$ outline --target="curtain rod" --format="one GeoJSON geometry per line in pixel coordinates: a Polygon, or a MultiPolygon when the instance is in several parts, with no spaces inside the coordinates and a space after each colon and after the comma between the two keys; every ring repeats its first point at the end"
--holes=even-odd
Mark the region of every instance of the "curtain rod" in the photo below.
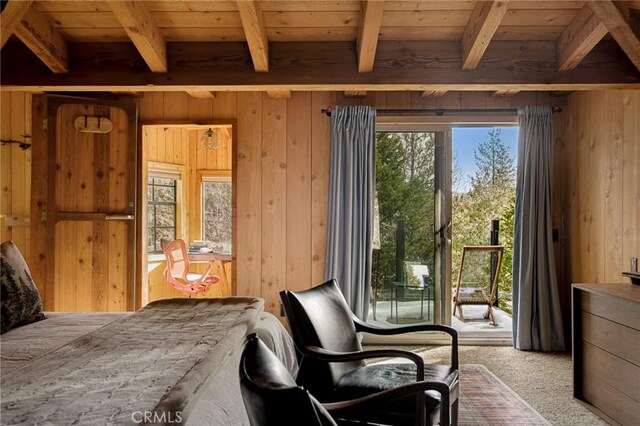
{"type": "MultiPolygon", "coordinates": [[[[377,109],[377,115],[430,115],[443,116],[447,114],[500,114],[517,115],[517,108],[505,108],[475,109],[459,109],[438,108],[434,109],[377,109]]],[[[331,115],[332,107],[322,108],[320,112],[330,117],[331,115]]],[[[561,112],[562,108],[559,106],[552,106],[552,112],[561,112]]]]}

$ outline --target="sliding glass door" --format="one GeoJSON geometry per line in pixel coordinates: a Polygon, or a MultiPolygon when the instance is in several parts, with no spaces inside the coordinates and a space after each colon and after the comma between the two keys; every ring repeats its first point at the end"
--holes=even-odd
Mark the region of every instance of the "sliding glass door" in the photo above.
{"type": "Polygon", "coordinates": [[[376,154],[376,187],[377,195],[372,274],[371,304],[368,321],[383,326],[387,325],[428,323],[445,324],[450,322],[450,273],[451,259],[450,238],[451,216],[451,133],[449,129],[433,130],[402,128],[391,126],[378,128],[376,154]]]}

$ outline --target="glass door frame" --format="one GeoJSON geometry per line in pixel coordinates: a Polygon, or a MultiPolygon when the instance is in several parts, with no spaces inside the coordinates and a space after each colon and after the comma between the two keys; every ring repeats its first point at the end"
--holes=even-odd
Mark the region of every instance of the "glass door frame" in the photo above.
{"type": "MultiPolygon", "coordinates": [[[[451,240],[450,236],[452,212],[451,208],[452,176],[451,172],[452,164],[452,125],[432,124],[398,123],[386,122],[385,117],[379,117],[376,127],[376,132],[386,131],[391,132],[410,132],[433,133],[435,137],[435,189],[434,198],[435,202],[434,235],[436,246],[434,276],[439,278],[435,285],[434,308],[434,323],[447,325],[451,324],[451,257],[451,240]]],[[[396,338],[384,340],[391,341],[396,342],[396,338]]]]}

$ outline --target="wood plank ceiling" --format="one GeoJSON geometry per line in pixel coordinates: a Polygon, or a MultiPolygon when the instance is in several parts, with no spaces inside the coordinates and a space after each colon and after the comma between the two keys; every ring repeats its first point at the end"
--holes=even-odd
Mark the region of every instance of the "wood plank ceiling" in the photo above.
{"type": "MultiPolygon", "coordinates": [[[[424,96],[439,96],[450,89],[466,90],[493,89],[504,95],[521,90],[555,89],[607,87],[636,85],[639,81],[640,49],[637,1],[419,1],[346,0],[342,1],[271,1],[263,0],[213,1],[10,1],[2,13],[2,44],[12,32],[54,73],[68,73],[67,77],[45,78],[31,83],[35,86],[72,90],[87,84],[73,77],[87,68],[86,45],[101,47],[116,60],[124,60],[125,52],[113,42],[132,42],[147,68],[133,71],[160,74],[145,80],[156,86],[176,86],[172,90],[188,90],[201,93],[262,86],[277,96],[286,96],[291,89],[334,90],[338,88],[361,95],[367,90],[398,88],[426,89],[424,96]],[[185,55],[218,50],[223,53],[202,59],[210,67],[228,64],[226,72],[235,72],[234,66],[249,59],[253,76],[246,72],[227,83],[211,84],[214,78],[185,77],[184,58],[171,58],[173,45],[185,55]],[[422,81],[414,77],[403,79],[403,72],[414,64],[401,63],[403,51],[416,61],[423,59],[418,65],[428,71],[422,81]],[[335,79],[314,78],[310,63],[312,58],[329,73],[340,66],[335,79]],[[580,73],[573,72],[595,49],[603,54],[580,73]],[[513,73],[525,71],[531,67],[531,81],[511,77],[513,73]],[[448,86],[446,68],[456,68],[467,73],[452,75],[448,86]],[[611,55],[617,56],[617,67],[607,68],[603,61],[611,61],[611,55]],[[397,79],[381,73],[387,66],[398,74],[397,79]],[[400,54],[396,60],[384,56],[394,49],[400,54]],[[297,67],[295,79],[282,70],[297,67]],[[67,48],[77,55],[68,59],[67,48]],[[438,70],[446,74],[439,78],[438,70]],[[522,60],[515,64],[508,60],[522,60]]],[[[14,76],[10,64],[3,68],[2,86],[26,85],[14,76]]],[[[113,72],[113,79],[106,78],[93,89],[110,90],[107,86],[127,74],[113,72]]],[[[136,82],[123,81],[132,90],[154,90],[136,82]]]]}

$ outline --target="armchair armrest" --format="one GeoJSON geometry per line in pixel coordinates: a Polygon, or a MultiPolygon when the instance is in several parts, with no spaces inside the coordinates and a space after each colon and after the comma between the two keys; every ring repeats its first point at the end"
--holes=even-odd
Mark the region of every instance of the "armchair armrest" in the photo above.
{"type": "Polygon", "coordinates": [[[451,336],[452,343],[451,364],[453,368],[457,370],[459,369],[458,353],[458,336],[457,332],[454,328],[445,325],[425,324],[396,327],[378,327],[367,324],[355,317],[352,318],[357,332],[363,332],[380,335],[392,335],[410,333],[424,331],[436,331],[445,333],[451,336]]]}
{"type": "Polygon", "coordinates": [[[412,352],[398,349],[383,349],[347,352],[337,352],[314,346],[306,346],[301,348],[302,355],[323,361],[332,362],[347,362],[367,359],[371,358],[394,357],[399,357],[408,359],[416,364],[417,376],[417,381],[424,381],[424,360],[418,355],[412,352]]]}

